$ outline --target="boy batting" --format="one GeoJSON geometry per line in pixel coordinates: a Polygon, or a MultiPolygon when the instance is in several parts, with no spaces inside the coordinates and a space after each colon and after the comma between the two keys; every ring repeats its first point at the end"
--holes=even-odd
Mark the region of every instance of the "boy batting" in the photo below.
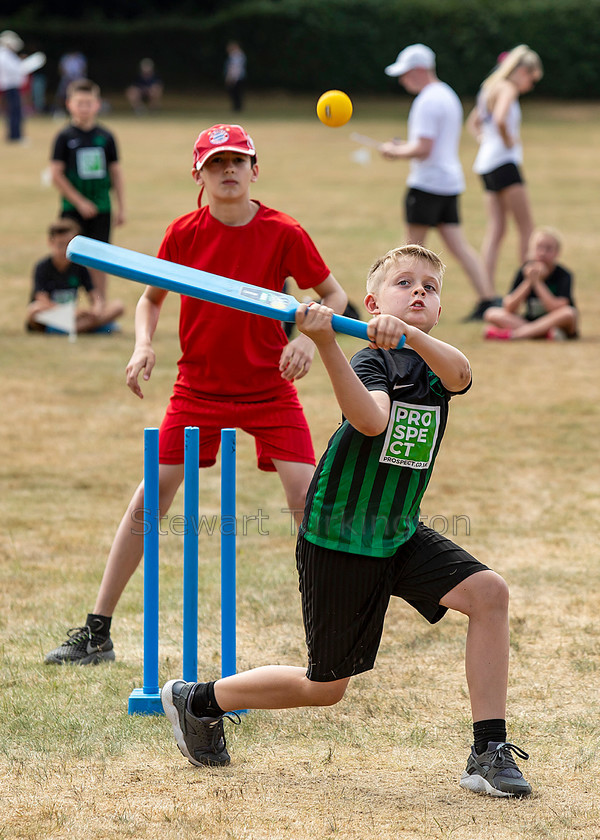
{"type": "Polygon", "coordinates": [[[162,689],[162,701],[181,752],[195,765],[222,765],[230,763],[223,730],[223,717],[240,708],[274,709],[335,704],[341,700],[352,676],[373,669],[391,595],[404,599],[432,624],[439,621],[449,608],[467,616],[466,671],[472,716],[474,743],[459,784],[466,789],[501,797],[527,795],[532,791],[513,758],[529,756],[507,740],[506,717],[509,648],[508,588],[503,579],[450,540],[419,522],[419,509],[443,438],[451,396],[465,393],[472,383],[469,362],[458,349],[429,335],[441,315],[440,297],[444,267],[437,255],[420,245],[407,245],[387,253],[373,265],[368,275],[365,305],[373,316],[367,328],[371,344],[348,361],[337,343],[331,324],[333,310],[320,304],[305,305],[297,314],[298,329],[314,341],[329,376],[344,419],[331,438],[310,485],[296,549],[309,666],[265,666],[212,682],[192,683],[172,679],[162,689]],[[404,335],[405,349],[394,349],[404,335]]]}

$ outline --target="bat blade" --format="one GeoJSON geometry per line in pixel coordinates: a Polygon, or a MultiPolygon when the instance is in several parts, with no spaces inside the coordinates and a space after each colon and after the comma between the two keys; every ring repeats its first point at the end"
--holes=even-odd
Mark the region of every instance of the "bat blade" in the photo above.
{"type": "Polygon", "coordinates": [[[354,132],[350,136],[351,140],[362,145],[370,147],[379,149],[383,144],[379,141],[369,136],[368,136],[354,132]]]}
{"type": "MultiPolygon", "coordinates": [[[[299,303],[293,296],[182,265],[79,235],[72,239],[67,248],[67,255],[71,261],[140,283],[157,287],[169,291],[285,322],[293,323],[299,303]]],[[[366,322],[335,314],[332,320],[332,325],[335,331],[368,341],[366,322]]],[[[405,342],[403,337],[399,346],[405,342]]]]}

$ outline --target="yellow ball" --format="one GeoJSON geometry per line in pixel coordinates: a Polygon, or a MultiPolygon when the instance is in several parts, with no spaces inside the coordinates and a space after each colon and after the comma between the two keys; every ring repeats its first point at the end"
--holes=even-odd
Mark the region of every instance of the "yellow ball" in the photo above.
{"type": "Polygon", "coordinates": [[[329,90],[321,95],[317,103],[316,109],[319,120],[326,125],[332,127],[338,127],[347,123],[351,118],[353,111],[352,102],[346,93],[338,90],[329,90]]]}

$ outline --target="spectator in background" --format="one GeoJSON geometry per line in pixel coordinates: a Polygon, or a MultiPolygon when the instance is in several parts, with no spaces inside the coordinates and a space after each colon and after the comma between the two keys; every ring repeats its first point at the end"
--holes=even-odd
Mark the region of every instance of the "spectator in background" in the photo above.
{"type": "Polygon", "coordinates": [[[520,45],[509,52],[501,55],[497,67],[483,82],[478,95],[476,105],[467,119],[467,127],[480,143],[473,170],[481,176],[485,190],[485,204],[488,220],[482,248],[482,256],[489,278],[494,281],[500,247],[505,234],[508,216],[513,216],[519,236],[519,259],[521,263],[525,260],[529,241],[534,225],[528,194],[520,169],[523,159],[523,151],[520,136],[521,112],[518,97],[532,90],[535,84],[542,78],[543,70],[539,56],[526,45],[520,45]]]}
{"type": "Polygon", "coordinates": [[[387,76],[396,77],[408,93],[416,95],[408,115],[408,139],[404,142],[393,140],[381,145],[380,150],[384,158],[391,160],[410,159],[405,206],[407,232],[406,243],[424,245],[429,229],[436,228],[447,248],[460,263],[468,277],[478,297],[475,307],[465,320],[481,320],[486,308],[499,302],[479,256],[466,239],[460,222],[459,209],[459,197],[465,186],[463,171],[459,157],[459,144],[462,130],[463,112],[461,102],[452,88],[437,78],[435,67],[435,53],[424,44],[413,44],[401,50],[394,63],[384,68],[387,76]]]}
{"type": "Polygon", "coordinates": [[[225,85],[231,100],[232,108],[233,112],[240,112],[243,108],[243,102],[245,90],[246,70],[246,66],[247,62],[245,54],[238,42],[234,41],[229,41],[226,47],[227,55],[225,66],[225,85]]]}
{"type": "Polygon", "coordinates": [[[22,39],[14,32],[10,30],[4,30],[0,35],[0,93],[3,97],[7,124],[7,141],[12,142],[22,142],[22,126],[23,114],[21,96],[21,89],[26,77],[22,69],[22,62],[19,54],[24,46],[22,39]]]}
{"type": "Polygon", "coordinates": [[[140,61],[139,70],[139,74],[135,81],[126,89],[125,94],[131,106],[136,114],[143,113],[145,109],[154,109],[160,107],[163,91],[163,83],[157,76],[155,72],[155,66],[153,60],[149,58],[145,58],[140,61]]]}
{"type": "Polygon", "coordinates": [[[66,110],[66,102],[67,90],[71,82],[76,81],[87,76],[87,60],[84,54],[79,51],[71,51],[63,55],[60,59],[58,68],[59,72],[59,82],[55,98],[55,112],[61,113],[66,110]]]}
{"type": "Polygon", "coordinates": [[[66,249],[72,238],[81,232],[79,225],[72,219],[64,218],[52,223],[48,230],[49,255],[37,263],[34,270],[34,279],[30,302],[27,311],[26,330],[31,331],[50,331],[46,325],[38,320],[39,315],[66,303],[76,304],[80,287],[88,294],[89,308],[77,308],[74,313],[75,323],[75,331],[79,333],[103,331],[112,332],[119,328],[113,321],[122,315],[124,310],[121,301],[115,300],[110,302],[103,300],[94,287],[88,269],[82,266],[72,263],[67,256],[66,249]]]}
{"type": "Polygon", "coordinates": [[[534,231],[530,240],[528,258],[514,279],[511,291],[502,301],[502,306],[488,309],[484,316],[489,325],[483,334],[486,339],[507,340],[542,338],[552,340],[578,338],[578,319],[572,292],[572,273],[556,262],[561,249],[561,236],[554,228],[542,227],[534,231]]]}
{"type": "MultiPolygon", "coordinates": [[[[124,178],[118,157],[117,144],[112,133],[96,121],[101,105],[100,87],[86,78],[71,83],[67,91],[66,105],[71,118],[71,124],[58,133],[54,141],[50,166],[52,182],[61,196],[61,216],[75,219],[85,236],[105,242],[110,242],[111,224],[122,225],[125,220],[124,178]],[[115,215],[111,220],[111,191],[115,199],[115,215]]],[[[102,298],[106,298],[106,273],[92,268],[91,273],[95,288],[102,298]]]]}

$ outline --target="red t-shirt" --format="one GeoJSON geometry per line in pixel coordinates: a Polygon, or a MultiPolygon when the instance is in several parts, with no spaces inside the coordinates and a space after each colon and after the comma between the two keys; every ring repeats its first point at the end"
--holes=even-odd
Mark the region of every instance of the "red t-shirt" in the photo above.
{"type": "MultiPolygon", "coordinates": [[[[259,203],[259,208],[253,219],[245,226],[228,226],[215,219],[207,206],[174,220],[168,228],[158,253],[160,258],[280,292],[286,278],[292,276],[301,289],[313,288],[323,282],[330,272],[309,236],[295,220],[283,213],[270,209],[259,203]]],[[[175,387],[189,388],[209,398],[231,398],[247,401],[265,399],[291,386],[282,379],[278,368],[281,352],[288,341],[279,321],[181,295],[179,332],[182,355],[178,362],[179,372],[175,387]]]]}

